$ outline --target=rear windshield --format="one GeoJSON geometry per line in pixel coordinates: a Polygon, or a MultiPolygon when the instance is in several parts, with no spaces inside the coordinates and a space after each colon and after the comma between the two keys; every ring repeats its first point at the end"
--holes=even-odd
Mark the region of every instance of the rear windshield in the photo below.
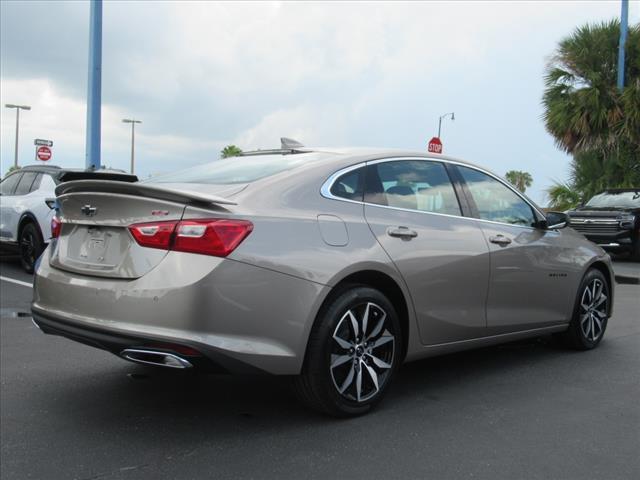
{"type": "Polygon", "coordinates": [[[243,157],[232,157],[215,161],[187,169],[157,176],[146,181],[143,183],[179,183],[232,184],[248,183],[292,169],[319,158],[319,156],[311,153],[304,154],[272,155],[259,155],[243,157]]]}
{"type": "Polygon", "coordinates": [[[640,207],[640,190],[636,191],[605,192],[595,196],[588,201],[586,205],[588,207],[601,208],[611,207],[626,208],[636,208],[640,207]]]}

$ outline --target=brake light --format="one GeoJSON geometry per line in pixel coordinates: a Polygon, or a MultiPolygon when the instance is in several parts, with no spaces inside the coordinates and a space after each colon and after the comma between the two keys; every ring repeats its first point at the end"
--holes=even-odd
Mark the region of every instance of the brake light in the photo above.
{"type": "Polygon", "coordinates": [[[253,223],[243,220],[219,219],[199,219],[195,220],[155,222],[131,225],[129,229],[137,243],[145,247],[208,255],[221,257],[225,257],[235,250],[240,243],[249,235],[253,228],[253,223]]]}
{"type": "Polygon", "coordinates": [[[129,229],[137,243],[144,247],[162,249],[166,250],[170,249],[172,239],[172,235],[178,222],[174,221],[167,221],[163,222],[146,223],[131,225],[129,229]]]}
{"type": "Polygon", "coordinates": [[[207,220],[188,220],[182,221],[177,225],[174,244],[172,250],[223,257],[228,256],[244,239],[253,230],[253,225],[250,221],[219,219],[209,219],[207,220]]]}
{"type": "Polygon", "coordinates": [[[57,218],[59,217],[53,216],[51,222],[51,238],[58,238],[60,234],[62,222],[57,218]]]}

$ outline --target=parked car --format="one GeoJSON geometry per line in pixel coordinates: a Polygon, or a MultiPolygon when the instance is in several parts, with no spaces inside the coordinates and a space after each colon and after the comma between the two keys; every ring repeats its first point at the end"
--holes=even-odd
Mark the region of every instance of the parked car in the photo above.
{"type": "Polygon", "coordinates": [[[35,275],[33,319],[44,333],[62,335],[139,363],[173,368],[292,375],[298,396],[314,409],[341,417],[365,413],[383,398],[399,366],[405,361],[548,334],[558,334],[576,349],[592,349],[602,341],[613,302],[613,277],[608,254],[569,228],[564,213],[542,214],[537,206],[503,180],[483,168],[446,156],[384,150],[317,150],[300,147],[252,152],[137,183],[91,181],[66,183],[56,188],[63,222],[59,234],[46,251],[35,275]]]}
{"type": "Polygon", "coordinates": [[[585,205],[568,212],[571,227],[582,234],[587,238],[603,248],[614,252],[629,253],[635,261],[640,261],[640,187],[625,189],[609,189],[591,198],[585,205]]]}
{"type": "Polygon", "coordinates": [[[7,175],[0,184],[0,244],[5,249],[18,250],[22,267],[29,273],[33,272],[35,263],[50,240],[55,196],[55,186],[66,181],[92,178],[115,179],[123,181],[137,181],[137,177],[118,170],[108,170],[88,171],[76,169],[63,169],[56,166],[35,165],[24,167],[7,175]]]}

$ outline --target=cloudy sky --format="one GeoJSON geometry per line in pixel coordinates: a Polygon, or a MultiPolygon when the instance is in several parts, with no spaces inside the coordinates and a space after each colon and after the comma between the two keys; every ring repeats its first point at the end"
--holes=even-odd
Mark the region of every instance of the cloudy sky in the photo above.
{"type": "MultiPolygon", "coordinates": [[[[102,164],[128,169],[130,130],[120,119],[131,116],[144,121],[136,131],[137,173],[143,177],[217,159],[221,148],[232,142],[244,149],[278,147],[280,135],[292,137],[307,145],[392,147],[422,150],[437,131],[438,116],[454,110],[457,120],[444,122],[442,137],[445,153],[471,160],[502,174],[511,168],[531,171],[535,182],[529,193],[539,203],[545,203],[544,191],[553,181],[567,178],[568,157],[558,151],[540,119],[543,70],[558,41],[580,24],[609,19],[620,15],[620,1],[463,2],[291,3],[104,1],[103,28],[102,164]]],[[[33,110],[21,114],[20,164],[33,163],[33,138],[53,139],[54,164],[83,167],[85,138],[89,2],[24,1],[0,1],[0,102],[29,104],[33,110]]],[[[3,174],[13,164],[15,111],[2,108],[0,161],[3,174]]],[[[630,22],[640,20],[640,2],[630,2],[630,22]]]]}

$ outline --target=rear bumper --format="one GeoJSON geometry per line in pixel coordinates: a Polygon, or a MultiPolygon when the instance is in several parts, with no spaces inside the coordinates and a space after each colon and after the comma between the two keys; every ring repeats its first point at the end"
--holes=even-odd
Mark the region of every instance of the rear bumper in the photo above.
{"type": "Polygon", "coordinates": [[[171,251],[161,263],[144,276],[134,280],[91,277],[54,268],[49,264],[50,248],[44,254],[34,279],[34,300],[32,306],[34,320],[44,332],[58,335],[118,354],[126,348],[147,346],[151,343],[170,343],[191,347],[206,357],[195,361],[204,368],[239,373],[264,372],[272,374],[298,374],[301,368],[308,336],[317,311],[329,288],[323,285],[233,260],[171,251]]]}
{"type": "Polygon", "coordinates": [[[221,373],[244,373],[253,374],[266,372],[256,367],[242,362],[213,350],[206,345],[180,339],[162,338],[141,334],[125,334],[104,328],[89,327],[85,324],[79,324],[42,312],[36,308],[32,308],[33,321],[43,333],[53,335],[61,336],[77,342],[107,351],[119,356],[124,350],[133,348],[148,349],[170,353],[179,353],[180,357],[187,359],[196,369],[221,373]],[[202,355],[186,355],[176,351],[172,344],[188,347],[200,353],[202,355]]]}

